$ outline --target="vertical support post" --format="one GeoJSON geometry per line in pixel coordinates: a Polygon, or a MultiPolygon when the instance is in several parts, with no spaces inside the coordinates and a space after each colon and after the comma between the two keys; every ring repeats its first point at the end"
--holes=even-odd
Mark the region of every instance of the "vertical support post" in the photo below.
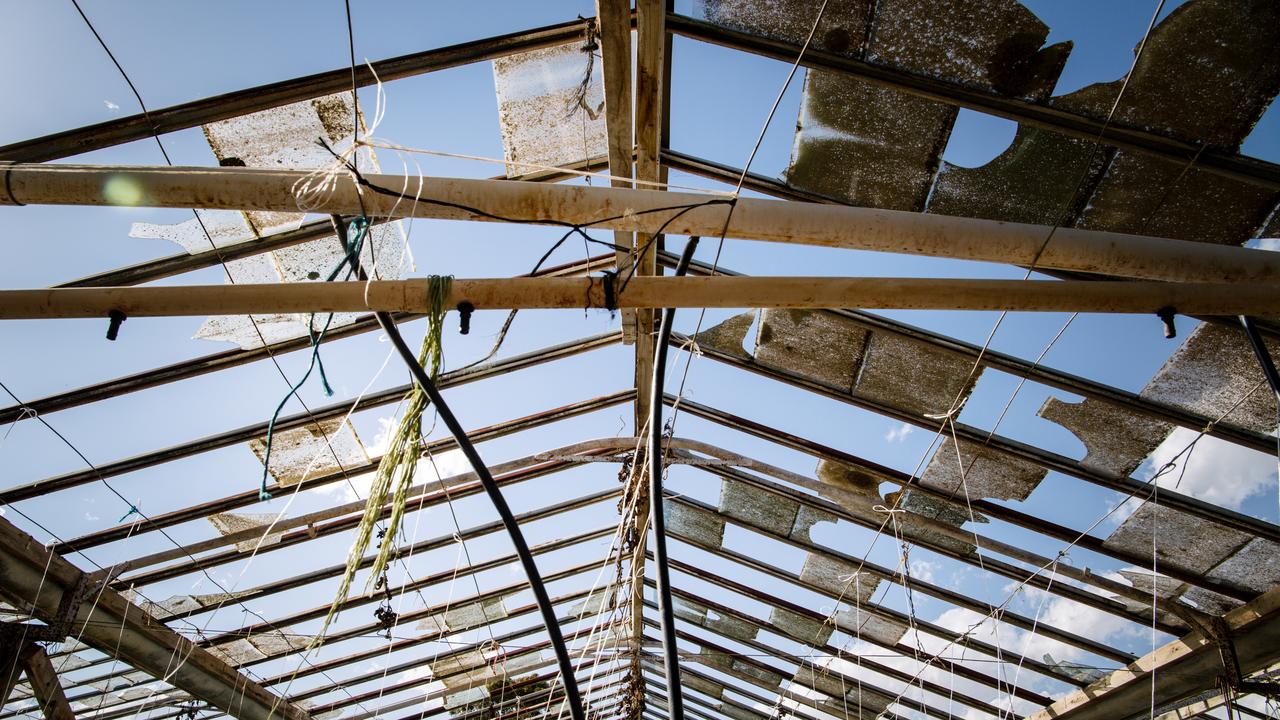
{"type": "MultiPolygon", "coordinates": [[[[667,103],[667,48],[670,41],[665,27],[667,0],[636,0],[636,35],[637,53],[635,116],[635,167],[637,179],[650,182],[666,181],[666,171],[660,162],[667,103]]],[[[640,656],[644,632],[644,546],[647,542],[651,512],[657,522],[661,521],[661,494],[653,496],[651,479],[648,499],[637,497],[634,525],[639,551],[633,555],[632,578],[631,636],[633,640],[632,672],[636,702],[633,708],[634,717],[638,718],[644,708],[644,694],[638,691],[643,679],[640,656]]],[[[661,395],[654,401],[653,380],[655,353],[660,346],[654,342],[655,312],[650,310],[637,310],[635,339],[636,434],[640,435],[647,421],[652,438],[661,438],[661,425],[652,425],[652,410],[661,407],[661,395]]],[[[656,275],[661,239],[647,234],[637,234],[635,243],[640,255],[635,275],[656,275]]],[[[641,485],[636,492],[645,493],[645,486],[641,485]]]]}
{"type": "MultiPolygon", "coordinates": [[[[632,40],[630,0],[597,0],[597,29],[603,66],[602,73],[604,83],[607,154],[612,187],[630,188],[633,175],[632,62],[632,40]]],[[[627,231],[614,231],[614,243],[617,247],[615,270],[620,278],[629,275],[634,261],[635,234],[627,231]]],[[[624,345],[635,343],[637,310],[623,309],[621,313],[624,345]]]]}

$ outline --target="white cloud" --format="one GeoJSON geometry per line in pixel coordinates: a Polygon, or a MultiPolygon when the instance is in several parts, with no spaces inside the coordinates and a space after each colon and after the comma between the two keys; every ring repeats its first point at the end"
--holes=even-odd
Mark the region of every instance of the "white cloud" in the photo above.
{"type": "Polygon", "coordinates": [[[1248,247],[1271,251],[1280,251],[1280,238],[1260,238],[1249,241],[1246,245],[1248,247]]]}
{"type": "Polygon", "coordinates": [[[915,428],[903,422],[899,427],[891,429],[884,437],[887,442],[892,443],[902,442],[915,428]]]}
{"type": "MultiPolygon", "coordinates": [[[[1210,436],[1202,437],[1188,457],[1184,456],[1178,459],[1179,466],[1159,477],[1158,484],[1163,488],[1176,488],[1179,492],[1232,509],[1240,509],[1246,500],[1274,485],[1276,478],[1276,461],[1262,453],[1247,449],[1210,436]]],[[[1177,428],[1169,436],[1151,455],[1147,479],[1171,460],[1195,438],[1196,433],[1188,428],[1177,428]]]]}
{"type": "Polygon", "coordinates": [[[909,565],[909,570],[912,578],[928,583],[934,583],[937,571],[941,567],[938,563],[922,560],[912,560],[909,565]]]}
{"type": "Polygon", "coordinates": [[[119,105],[109,100],[104,100],[103,102],[105,107],[109,110],[113,111],[120,110],[119,105]]]}

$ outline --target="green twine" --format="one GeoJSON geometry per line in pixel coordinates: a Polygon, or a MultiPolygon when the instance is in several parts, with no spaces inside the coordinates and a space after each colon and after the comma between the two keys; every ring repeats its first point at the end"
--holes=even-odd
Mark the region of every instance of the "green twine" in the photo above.
{"type": "Polygon", "coordinates": [[[126,519],[135,514],[141,515],[139,508],[135,505],[131,504],[129,510],[123,515],[120,518],[117,522],[117,524],[123,523],[126,519]]]}
{"type": "MultiPolygon", "coordinates": [[[[325,632],[347,598],[356,573],[360,567],[383,508],[391,497],[391,512],[385,532],[386,539],[380,546],[369,575],[370,582],[384,575],[393,553],[393,541],[404,515],[408,491],[412,484],[421,450],[422,430],[422,417],[429,402],[425,392],[415,384],[407,397],[407,407],[387,450],[380,461],[354,541],[349,553],[344,574],[335,599],[312,646],[320,645],[325,632]]],[[[453,278],[449,276],[428,276],[427,328],[417,359],[433,379],[439,376],[442,363],[442,335],[453,278]]]]}
{"type": "MultiPolygon", "coordinates": [[[[259,493],[259,501],[271,500],[272,496],[267,489],[269,474],[269,464],[273,443],[275,426],[280,414],[287,403],[307,380],[313,371],[318,367],[324,391],[327,396],[333,396],[333,391],[329,384],[320,356],[320,346],[333,320],[333,312],[329,314],[319,334],[313,330],[315,313],[310,313],[308,321],[308,334],[310,339],[312,352],[308,368],[300,380],[292,386],[276,408],[268,424],[263,462],[263,472],[259,493]]],[[[350,279],[358,266],[360,254],[369,223],[363,218],[358,218],[351,223],[352,231],[345,247],[345,255],[326,277],[325,282],[334,281],[345,266],[347,270],[344,280],[350,279]]]]}

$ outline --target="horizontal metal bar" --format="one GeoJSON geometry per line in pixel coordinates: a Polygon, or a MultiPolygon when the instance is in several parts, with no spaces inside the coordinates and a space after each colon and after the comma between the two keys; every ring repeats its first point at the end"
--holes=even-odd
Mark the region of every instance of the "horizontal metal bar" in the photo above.
{"type": "MultiPolygon", "coordinates": [[[[926,691],[954,698],[959,704],[998,716],[1001,711],[991,704],[954,689],[936,684],[927,679],[881,663],[871,658],[859,656],[857,661],[863,668],[911,685],[915,685],[926,691]]],[[[754,627],[758,630],[781,635],[816,651],[838,658],[843,651],[827,643],[816,643],[814,637],[803,637],[720,603],[707,599],[685,590],[673,587],[672,594],[703,604],[720,615],[735,618],[754,627]]],[[[820,673],[828,673],[855,686],[859,684],[859,679],[850,677],[837,670],[820,667],[807,658],[800,658],[784,653],[761,641],[735,638],[714,627],[696,626],[721,638],[742,644],[796,665],[820,673]]],[[[810,612],[804,612],[803,616],[822,624],[829,618],[810,612]]],[[[647,586],[653,583],[646,581],[647,586]]]]}
{"type": "MultiPolygon", "coordinates": [[[[1019,629],[1036,632],[1044,636],[1121,663],[1129,662],[1133,656],[1074,633],[1056,628],[1051,625],[1005,609],[1000,612],[1000,620],[1019,629]]],[[[733,518],[725,518],[726,522],[743,527],[785,544],[857,567],[869,574],[891,583],[899,583],[897,572],[867,560],[827,547],[804,542],[749,525],[733,518]]],[[[911,582],[912,591],[919,592],[986,616],[997,609],[988,603],[914,577],[911,582]]],[[[667,502],[684,505],[707,512],[718,513],[715,507],[687,497],[668,497],[667,502]]],[[[672,536],[700,547],[705,546],[686,535],[672,531],[672,536]]]]}
{"type": "MultiPolygon", "coordinates": [[[[785,600],[758,588],[749,586],[688,563],[673,561],[671,567],[688,576],[720,587],[742,596],[814,621],[820,624],[828,622],[829,618],[806,607],[785,600]]],[[[1051,698],[1034,691],[960,665],[942,666],[962,678],[994,689],[1001,693],[1010,693],[1020,698],[1043,705],[1050,704],[1051,698]],[[966,672],[956,672],[953,668],[963,668],[966,672]]],[[[915,659],[920,650],[902,643],[892,644],[878,642],[875,638],[857,637],[860,641],[875,645],[909,659],[915,659]]],[[[861,604],[860,609],[869,614],[880,614],[877,608],[861,604]]],[[[751,622],[759,624],[765,629],[778,634],[781,630],[773,630],[752,617],[751,622]]],[[[800,642],[810,644],[813,638],[796,638],[800,642]]],[[[890,668],[889,676],[900,671],[890,668]]],[[[1016,666],[1017,658],[1009,661],[1016,666]]],[[[705,605],[710,601],[699,598],[705,605]]]]}
{"type": "MultiPolygon", "coordinates": [[[[100,465],[93,469],[72,472],[16,486],[0,492],[0,502],[12,503],[158,465],[174,460],[246,442],[266,434],[268,422],[261,422],[218,434],[100,465]]],[[[619,340],[621,334],[614,332],[574,341],[515,356],[469,370],[442,374],[440,384],[442,388],[454,387],[611,345],[619,340]]],[[[343,417],[354,408],[358,411],[395,403],[409,393],[410,385],[403,385],[366,395],[357,403],[346,401],[331,404],[311,411],[282,417],[275,424],[276,433],[324,420],[343,417]]]]}

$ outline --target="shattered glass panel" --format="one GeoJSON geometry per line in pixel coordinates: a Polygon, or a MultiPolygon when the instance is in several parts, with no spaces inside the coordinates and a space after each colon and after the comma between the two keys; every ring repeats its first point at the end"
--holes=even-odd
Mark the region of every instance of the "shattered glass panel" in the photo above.
{"type": "Polygon", "coordinates": [[[245,639],[238,639],[227,643],[208,647],[207,650],[216,657],[224,662],[235,667],[248,662],[264,659],[265,655],[245,639]]]}
{"type": "Polygon", "coordinates": [[[249,642],[261,652],[268,656],[277,656],[304,649],[313,641],[313,636],[295,633],[291,627],[286,626],[250,636],[249,642]]]}
{"type": "Polygon", "coordinates": [[[868,332],[849,320],[832,313],[819,311],[787,309],[765,309],[762,313],[756,341],[755,359],[763,365],[788,371],[846,393],[851,390],[863,353],[868,332]]]}
{"type": "Polygon", "coordinates": [[[479,686],[448,694],[444,698],[444,707],[452,709],[465,705],[483,700],[489,697],[489,692],[485,686],[479,686]]]}
{"type": "Polygon", "coordinates": [[[1261,593],[1266,592],[1280,584],[1280,544],[1263,538],[1255,538],[1216,567],[1209,574],[1210,578],[1225,581],[1261,593]]]}
{"type": "Polygon", "coordinates": [[[593,591],[588,597],[572,606],[569,614],[579,618],[598,614],[614,607],[616,602],[615,589],[611,587],[606,589],[593,591]]]}
{"type": "Polygon", "coordinates": [[[866,639],[884,645],[896,645],[906,633],[908,629],[907,625],[891,618],[869,612],[860,608],[848,608],[838,611],[833,617],[833,621],[839,630],[856,639],[866,639]]]}
{"type": "MultiPolygon", "coordinates": [[[[317,139],[322,138],[333,147],[349,145],[354,129],[354,108],[348,92],[272,108],[202,126],[207,140],[221,165],[227,165],[281,169],[314,169],[326,167],[335,161],[333,155],[318,144],[317,139]]],[[[302,213],[252,212],[246,214],[258,235],[296,227],[302,220],[302,213]]],[[[362,165],[367,168],[372,165],[362,157],[362,165]]]]}
{"type": "MultiPolygon", "coordinates": [[[[333,147],[348,143],[352,134],[353,113],[349,94],[339,94],[253,113],[204,126],[206,137],[221,165],[308,169],[328,166],[334,158],[315,142],[324,137],[333,147]]],[[[192,254],[270,234],[294,229],[305,219],[303,213],[201,211],[196,219],[173,225],[135,223],[129,235],[170,240],[192,254]]],[[[238,283],[260,283],[320,281],[337,267],[344,254],[335,234],[292,246],[225,263],[229,280],[238,283]]],[[[196,338],[232,342],[245,349],[305,336],[309,329],[319,332],[328,320],[331,328],[349,324],[359,316],[353,312],[327,316],[267,314],[250,316],[211,316],[196,333],[196,338]]],[[[361,252],[362,265],[381,280],[399,278],[407,257],[404,237],[398,222],[371,227],[361,252]]],[[[361,167],[377,171],[376,158],[366,149],[360,152],[361,167]]]]}
{"type": "Polygon", "coordinates": [[[734,720],[761,720],[765,714],[747,710],[735,704],[727,703],[722,703],[715,706],[718,712],[734,720]]]}
{"type": "Polygon", "coordinates": [[[502,597],[477,602],[467,603],[450,609],[433,617],[431,621],[437,624],[443,623],[446,630],[453,631],[461,630],[487,624],[508,617],[508,612],[502,597]]]}
{"type": "Polygon", "coordinates": [[[821,646],[827,643],[835,628],[831,625],[819,620],[778,607],[772,607],[770,617],[770,624],[781,632],[808,645],[821,646]]]}
{"type": "Polygon", "coordinates": [[[699,348],[717,351],[744,360],[751,360],[752,356],[744,347],[745,338],[756,318],[756,311],[749,311],[734,316],[716,325],[698,333],[694,338],[699,348]]]}
{"type": "MultiPolygon", "coordinates": [[[[218,513],[205,518],[224,536],[230,535],[245,531],[266,528],[277,519],[277,515],[269,513],[261,514],[218,513]]],[[[260,546],[266,546],[278,543],[283,533],[277,532],[262,537],[246,540],[236,543],[237,550],[241,552],[251,552],[260,546]]]]}
{"type": "Polygon", "coordinates": [[[668,532],[686,537],[695,542],[710,547],[720,547],[723,541],[725,521],[716,514],[695,506],[664,499],[663,504],[665,522],[668,532]]]}
{"type": "Polygon", "coordinates": [[[982,498],[1024,501],[1047,475],[1047,470],[1039,465],[963,440],[959,444],[964,470],[963,474],[958,463],[954,440],[948,437],[940,444],[920,480],[922,484],[962,498],[977,499],[982,498]]]}
{"type": "Polygon", "coordinates": [[[1198,573],[1205,573],[1249,541],[1249,535],[1180,511],[1148,502],[1143,504],[1111,533],[1105,543],[1138,554],[1150,554],[1153,535],[1157,538],[1156,554],[1159,560],[1198,573]]]}
{"type": "Polygon", "coordinates": [[[734,480],[723,480],[721,487],[719,509],[721,514],[738,520],[752,527],[780,536],[789,536],[795,523],[799,508],[798,503],[755,488],[745,483],[734,480]]]}
{"type": "Polygon", "coordinates": [[[825,510],[804,505],[799,507],[795,523],[789,533],[789,538],[802,542],[811,544],[815,542],[810,535],[812,528],[816,525],[829,522],[834,523],[838,521],[837,516],[825,510]]]}
{"type": "Polygon", "coordinates": [[[605,106],[601,61],[591,62],[591,74],[586,75],[590,59],[580,42],[511,55],[492,61],[505,159],[509,178],[534,169],[521,163],[556,167],[607,154],[607,139],[604,112],[605,106]]]}
{"type": "Polygon", "coordinates": [[[879,584],[879,578],[864,572],[859,572],[854,564],[824,554],[810,553],[806,558],[800,574],[800,580],[820,588],[850,603],[858,603],[867,602],[879,584]]]}
{"type": "Polygon", "coordinates": [[[1069,403],[1050,396],[1038,411],[1039,416],[1061,425],[1078,438],[1086,446],[1086,456],[1080,461],[1084,467],[1115,473],[1126,477],[1133,473],[1145,458],[1160,444],[1173,428],[1172,424],[1135,413],[1113,403],[1089,397],[1078,403],[1069,403]]]}
{"type": "Polygon", "coordinates": [[[768,688],[778,688],[786,678],[781,674],[742,660],[735,659],[730,664],[731,669],[741,675],[756,680],[758,685],[768,688]]]}
{"type": "Polygon", "coordinates": [[[1190,2],[1176,8],[1151,31],[1124,91],[1124,102],[1111,108],[1123,80],[1097,84],[1053,100],[1053,105],[1104,120],[1109,115],[1114,123],[1178,137],[1190,142],[1235,149],[1280,87],[1280,57],[1271,51],[1280,43],[1280,8],[1267,0],[1245,0],[1241,2],[1190,2]]]}
{"type": "MultiPolygon", "coordinates": [[[[370,461],[352,425],[341,418],[334,418],[275,433],[272,438],[270,475],[282,486],[289,487],[310,478],[326,476],[343,470],[367,465],[370,461]]],[[[266,453],[266,436],[250,440],[249,446],[261,462],[266,453]]]]}
{"type": "MultiPolygon", "coordinates": [[[[1274,395],[1267,391],[1262,373],[1247,341],[1239,330],[1201,322],[1142,391],[1143,396],[1189,410],[1210,418],[1218,418],[1240,402],[1224,421],[1260,432],[1271,433],[1276,427],[1276,403],[1274,395]]],[[[1280,357],[1280,343],[1268,338],[1265,343],[1273,357],[1280,357]]]]}
{"type": "MultiPolygon", "coordinates": [[[[970,515],[968,508],[956,503],[920,492],[905,490],[886,495],[886,500],[890,506],[907,511],[892,518],[906,536],[963,554],[970,554],[976,551],[975,544],[955,538],[938,528],[936,523],[959,528],[969,521],[970,515]]],[[[987,522],[986,518],[978,514],[972,514],[975,522],[987,522]]]]}
{"type": "Polygon", "coordinates": [[[693,690],[713,698],[718,698],[722,697],[723,691],[723,686],[710,680],[690,675],[686,676],[682,675],[682,686],[687,689],[693,690]]]}
{"type": "MultiPolygon", "coordinates": [[[[923,209],[955,117],[956,108],[834,72],[808,71],[787,181],[792,186],[861,206],[910,211],[923,209]]],[[[1049,29],[1017,2],[971,1],[941,5],[915,0],[883,0],[872,5],[848,9],[849,29],[833,35],[834,46],[851,46],[855,36],[860,44],[842,51],[853,52],[870,62],[1031,99],[1041,99],[1053,88],[1071,46],[1063,44],[1041,49],[1049,29]]],[[[753,14],[738,13],[732,18],[738,25],[759,26],[766,35],[781,15],[805,16],[805,3],[756,2],[753,14]]]]}
{"type": "Polygon", "coordinates": [[[235,598],[242,593],[219,593],[196,595],[176,595],[163,600],[154,602],[140,598],[130,591],[121,592],[122,597],[136,604],[153,617],[160,620],[168,619],[180,614],[190,614],[206,608],[217,606],[235,598]]]}
{"type": "Polygon", "coordinates": [[[971,374],[973,362],[965,357],[919,342],[888,333],[872,333],[864,361],[854,388],[855,395],[889,407],[904,409],[916,415],[948,413],[954,405],[968,396],[981,374],[981,369],[971,374]]]}
{"type": "MultiPolygon", "coordinates": [[[[1224,244],[1240,244],[1255,232],[1275,202],[1271,192],[1261,187],[1206,172],[1194,167],[1123,150],[1110,155],[1097,152],[1090,143],[1023,125],[1010,148],[982,168],[965,168],[944,164],[930,199],[929,212],[1044,224],[1067,223],[1086,228],[1224,244]],[[1082,174],[1087,179],[1088,197],[1075,197],[1082,174]],[[1152,188],[1166,188],[1168,193],[1150,192],[1152,188]]],[[[1051,104],[1070,111],[1231,151],[1238,148],[1280,86],[1280,60],[1260,49],[1274,47],[1280,40],[1276,7],[1256,0],[1241,4],[1206,2],[1185,3],[1159,23],[1150,34],[1124,90],[1124,102],[1112,108],[1124,80],[1096,84],[1051,100],[1051,104]]]]}

